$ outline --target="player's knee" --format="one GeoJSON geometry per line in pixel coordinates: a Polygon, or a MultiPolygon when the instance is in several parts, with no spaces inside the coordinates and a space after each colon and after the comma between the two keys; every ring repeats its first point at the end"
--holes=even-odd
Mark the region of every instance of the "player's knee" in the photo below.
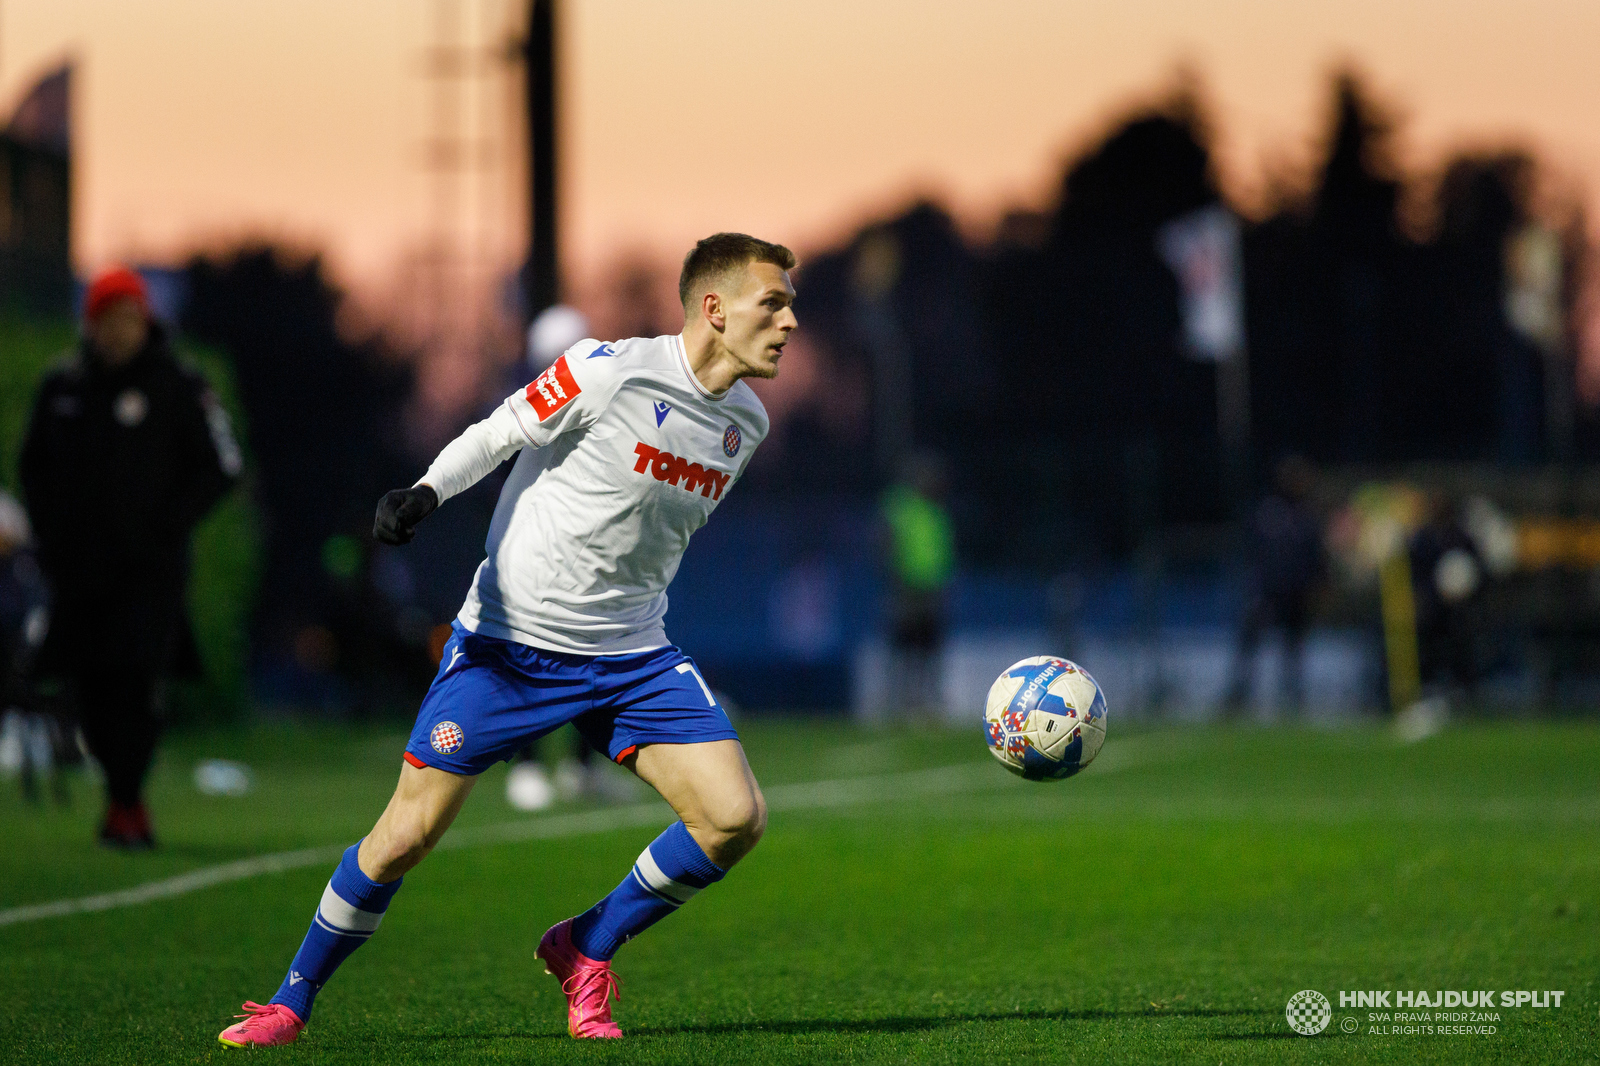
{"type": "Polygon", "coordinates": [[[432,850],[434,843],[420,833],[408,836],[398,843],[395,858],[398,863],[408,870],[422,861],[432,850]]]}
{"type": "MultiPolygon", "coordinates": [[[[369,836],[367,843],[371,848],[371,870],[367,869],[367,861],[362,862],[364,872],[378,880],[385,882],[403,874],[416,866],[430,853],[437,841],[437,835],[429,833],[420,819],[392,822],[369,836]]],[[[367,858],[365,846],[363,860],[367,858]]]]}
{"type": "Polygon", "coordinates": [[[370,838],[363,846],[360,857],[360,865],[363,873],[374,880],[385,883],[400,875],[420,861],[420,857],[413,859],[401,842],[392,838],[375,841],[370,838]]]}
{"type": "Polygon", "coordinates": [[[750,847],[754,846],[764,834],[767,823],[767,806],[763,795],[758,790],[753,797],[754,805],[753,816],[746,827],[746,834],[750,847]]]}
{"type": "Polygon", "coordinates": [[[717,813],[713,827],[740,855],[754,847],[764,833],[767,817],[765,800],[759,792],[751,792],[723,806],[717,813]]]}

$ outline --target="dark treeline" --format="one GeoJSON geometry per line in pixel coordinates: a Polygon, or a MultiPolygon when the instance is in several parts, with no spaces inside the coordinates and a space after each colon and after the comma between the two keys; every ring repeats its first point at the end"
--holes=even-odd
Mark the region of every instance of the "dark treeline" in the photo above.
{"type": "Polygon", "coordinates": [[[404,408],[411,392],[410,370],[384,353],[378,340],[352,341],[341,336],[336,324],[341,294],[327,282],[319,258],[294,258],[263,246],[190,263],[183,329],[189,338],[224,349],[233,361],[248,445],[251,491],[263,524],[264,555],[253,627],[254,674],[266,698],[304,704],[360,705],[382,694],[366,683],[344,692],[345,681],[405,676],[427,665],[415,652],[427,631],[406,633],[402,616],[411,596],[385,597],[370,539],[373,503],[387,489],[414,479],[416,462],[406,453],[404,408]]]}
{"type": "Polygon", "coordinates": [[[0,134],[0,303],[37,315],[63,314],[70,310],[73,287],[71,243],[72,168],[69,109],[73,67],[69,63],[43,77],[20,102],[0,134]]]}
{"type": "MultiPolygon", "coordinates": [[[[1163,107],[1132,116],[1066,166],[1053,208],[1009,215],[992,241],[974,247],[935,204],[922,203],[804,264],[801,316],[827,383],[816,403],[785,421],[780,438],[758,453],[738,507],[828,495],[868,500],[913,452],[933,450],[944,459],[965,561],[1034,569],[1126,561],[1152,529],[1176,523],[1223,523],[1238,507],[1219,440],[1216,368],[1184,353],[1179,281],[1157,250],[1157,234],[1171,221],[1221,201],[1201,108],[1182,91],[1163,107]]],[[[1531,222],[1535,163],[1520,155],[1462,156],[1445,168],[1423,221],[1389,150],[1390,127],[1352,78],[1336,81],[1325,151],[1310,181],[1242,229],[1251,431],[1249,473],[1257,487],[1275,458],[1294,451],[1326,464],[1480,460],[1519,463],[1600,458],[1600,432],[1583,417],[1563,436],[1548,409],[1572,390],[1550,387],[1548,355],[1508,316],[1507,244],[1531,222]]],[[[377,549],[368,536],[377,496],[416,477],[420,464],[406,437],[410,376],[378,341],[351,342],[336,326],[340,298],[317,262],[258,248],[191,263],[183,331],[228,353],[235,364],[265,549],[253,636],[254,676],[264,697],[300,704],[377,705],[425,667],[429,629],[453,612],[479,557],[493,483],[440,514],[405,552],[377,549]]]]}
{"type": "MultiPolygon", "coordinates": [[[[1011,215],[989,247],[970,247],[939,208],[926,202],[804,265],[803,318],[840,386],[873,382],[873,415],[864,424],[830,421],[822,408],[791,423],[781,462],[757,458],[752,480],[770,492],[824,486],[866,491],[884,482],[894,464],[872,435],[890,409],[885,392],[909,395],[911,444],[941,453],[948,464],[965,547],[971,560],[1036,566],[1039,557],[1122,558],[1152,524],[1223,521],[1231,512],[1218,433],[1215,368],[1183,353],[1178,280],[1158,254],[1156,236],[1163,224],[1220,200],[1205,125],[1192,93],[1180,92],[1167,106],[1131,117],[1067,167],[1052,211],[1011,215]],[[905,351],[910,372],[898,381],[882,357],[886,347],[905,351]]],[[[1307,190],[1282,195],[1266,217],[1243,225],[1242,256],[1255,484],[1277,456],[1298,452],[1324,463],[1384,463],[1410,460],[1532,462],[1600,457],[1594,423],[1546,406],[1571,396],[1571,379],[1546,381],[1546,355],[1507,318],[1507,243],[1529,223],[1535,164],[1523,155],[1462,156],[1447,166],[1422,223],[1405,220],[1404,185],[1390,154],[1391,127],[1352,76],[1337,78],[1323,158],[1307,190]]]]}

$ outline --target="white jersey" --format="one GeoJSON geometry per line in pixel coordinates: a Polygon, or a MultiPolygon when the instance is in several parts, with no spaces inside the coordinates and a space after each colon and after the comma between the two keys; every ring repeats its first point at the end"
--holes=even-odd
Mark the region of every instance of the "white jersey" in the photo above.
{"type": "Polygon", "coordinates": [[[691,371],[680,335],[606,343],[586,339],[570,349],[535,380],[445,448],[422,478],[444,500],[462,491],[520,450],[494,512],[483,560],[458,618],[472,632],[556,651],[586,655],[620,654],[665,646],[666,592],[688,543],[740,475],[770,426],[762,403],[742,380],[720,395],[707,392],[691,371]]]}

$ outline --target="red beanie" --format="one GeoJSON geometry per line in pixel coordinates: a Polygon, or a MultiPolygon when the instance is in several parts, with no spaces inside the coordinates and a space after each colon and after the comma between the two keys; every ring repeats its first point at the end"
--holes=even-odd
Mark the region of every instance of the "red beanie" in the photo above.
{"type": "Polygon", "coordinates": [[[135,300],[146,317],[150,316],[146,285],[140,275],[125,267],[118,266],[101,273],[88,288],[84,308],[84,319],[92,323],[111,303],[120,298],[128,297],[135,300]]]}

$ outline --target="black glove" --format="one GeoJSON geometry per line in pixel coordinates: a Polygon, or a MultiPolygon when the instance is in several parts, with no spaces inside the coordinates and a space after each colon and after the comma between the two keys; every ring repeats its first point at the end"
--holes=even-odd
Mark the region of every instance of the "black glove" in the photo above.
{"type": "Polygon", "coordinates": [[[390,491],[379,502],[376,513],[373,535],[379,541],[395,545],[408,543],[413,538],[415,525],[435,510],[439,503],[439,497],[433,488],[426,484],[410,488],[390,491]]]}

